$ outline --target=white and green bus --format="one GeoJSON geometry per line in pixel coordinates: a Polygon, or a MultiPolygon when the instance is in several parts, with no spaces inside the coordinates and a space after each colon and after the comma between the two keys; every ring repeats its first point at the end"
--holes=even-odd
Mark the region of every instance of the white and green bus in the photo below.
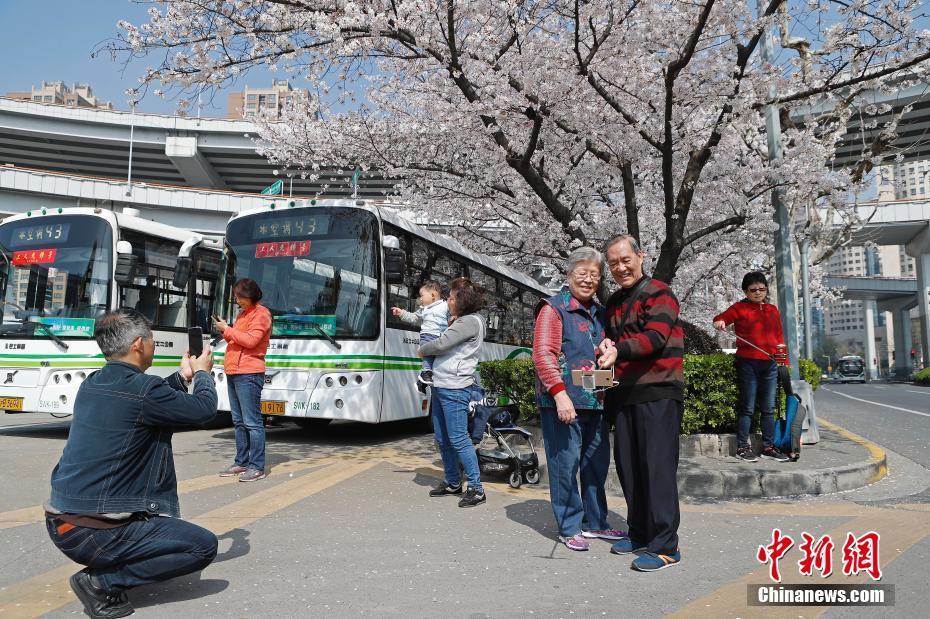
{"type": "Polygon", "coordinates": [[[220,241],[204,239],[201,235],[141,218],[137,210],[126,208],[121,214],[98,208],[48,208],[8,217],[0,225],[0,292],[4,304],[0,331],[0,409],[10,412],[46,412],[63,416],[71,415],[76,391],[86,377],[105,363],[93,336],[95,318],[112,309],[122,307],[136,308],[152,320],[156,351],[152,373],[165,376],[175,371],[188,344],[187,327],[198,325],[208,334],[220,263],[220,241]]]}
{"type": "MultiPolygon", "coordinates": [[[[416,377],[422,365],[416,354],[419,338],[417,329],[394,318],[389,310],[393,305],[415,311],[419,284],[430,278],[445,284],[458,276],[468,276],[486,290],[487,338],[482,354],[485,360],[530,355],[535,305],[548,291],[531,278],[488,257],[473,253],[451,238],[428,231],[397,215],[392,205],[351,200],[304,200],[280,199],[262,208],[235,215],[227,225],[216,308],[225,319],[231,320],[236,309],[231,291],[235,282],[245,277],[257,281],[263,292],[262,302],[274,317],[261,407],[264,414],[284,416],[306,427],[318,427],[336,419],[374,423],[428,416],[428,399],[416,390],[416,377]]],[[[215,351],[215,374],[222,411],[229,408],[225,377],[221,367],[226,343],[219,339],[215,351]]]]}

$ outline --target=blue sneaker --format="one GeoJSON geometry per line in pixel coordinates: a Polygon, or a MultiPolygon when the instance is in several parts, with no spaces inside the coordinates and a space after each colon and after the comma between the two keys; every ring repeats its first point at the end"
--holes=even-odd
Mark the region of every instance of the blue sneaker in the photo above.
{"type": "Polygon", "coordinates": [[[611,552],[615,554],[628,554],[645,550],[646,546],[637,542],[633,542],[629,537],[621,539],[612,545],[611,552]]]}
{"type": "Polygon", "coordinates": [[[669,555],[659,554],[649,552],[645,552],[632,561],[631,568],[638,571],[647,572],[657,571],[679,563],[681,559],[680,550],[669,555]]]}

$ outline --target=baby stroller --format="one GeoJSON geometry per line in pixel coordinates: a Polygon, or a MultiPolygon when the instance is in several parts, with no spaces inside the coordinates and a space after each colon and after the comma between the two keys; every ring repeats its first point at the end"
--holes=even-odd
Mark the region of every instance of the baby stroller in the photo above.
{"type": "Polygon", "coordinates": [[[490,398],[471,403],[472,409],[469,420],[469,432],[476,451],[479,466],[484,473],[509,473],[509,485],[513,488],[519,488],[523,482],[535,484],[540,482],[539,461],[530,432],[515,424],[519,417],[519,410],[516,405],[496,406],[494,399],[490,398]]]}

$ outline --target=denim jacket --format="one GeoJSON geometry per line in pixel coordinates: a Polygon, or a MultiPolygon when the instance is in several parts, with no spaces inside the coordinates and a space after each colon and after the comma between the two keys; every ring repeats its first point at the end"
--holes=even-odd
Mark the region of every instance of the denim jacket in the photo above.
{"type": "Polygon", "coordinates": [[[86,379],[77,392],[69,436],[59,463],[52,472],[50,506],[65,513],[82,514],[102,514],[136,512],[180,516],[171,442],[174,426],[209,422],[216,414],[217,396],[212,377],[207,372],[197,372],[193,378],[193,394],[188,394],[178,372],[166,379],[143,373],[139,368],[127,363],[112,361],[86,379]]]}

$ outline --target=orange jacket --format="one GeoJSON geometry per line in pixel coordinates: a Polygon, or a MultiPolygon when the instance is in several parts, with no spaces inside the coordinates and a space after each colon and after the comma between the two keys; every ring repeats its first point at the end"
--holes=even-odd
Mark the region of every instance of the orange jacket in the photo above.
{"type": "Polygon", "coordinates": [[[240,313],[234,324],[225,329],[222,335],[227,344],[224,360],[224,369],[227,374],[245,374],[264,373],[266,368],[265,357],[268,347],[272,328],[272,318],[269,310],[260,304],[255,304],[250,308],[240,313]]]}

